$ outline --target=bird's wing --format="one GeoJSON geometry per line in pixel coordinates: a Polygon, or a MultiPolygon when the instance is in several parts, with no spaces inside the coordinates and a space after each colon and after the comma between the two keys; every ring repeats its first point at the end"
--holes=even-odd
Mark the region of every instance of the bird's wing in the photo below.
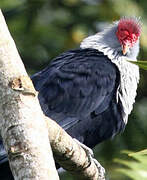
{"type": "Polygon", "coordinates": [[[51,117],[57,121],[61,125],[73,123],[80,118],[88,115],[96,109],[96,113],[103,112],[108,106],[116,88],[116,79],[117,67],[102,53],[96,50],[92,49],[77,49],[64,53],[53,60],[51,64],[47,68],[40,72],[32,76],[32,80],[37,91],[39,91],[39,99],[41,106],[43,110],[46,115],[51,117]]]}

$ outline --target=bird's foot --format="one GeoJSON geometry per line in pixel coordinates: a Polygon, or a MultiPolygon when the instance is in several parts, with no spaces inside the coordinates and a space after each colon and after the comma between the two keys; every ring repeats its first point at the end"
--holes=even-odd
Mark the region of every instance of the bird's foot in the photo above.
{"type": "Polygon", "coordinates": [[[90,158],[93,158],[94,156],[93,150],[79,141],[77,139],[73,138],[74,140],[75,141],[83,148],[88,156],[88,158],[90,154],[90,158]]]}
{"type": "Polygon", "coordinates": [[[99,176],[98,180],[105,180],[105,170],[101,165],[94,157],[94,155],[93,150],[88,147],[82,143],[78,141],[78,140],[74,138],[74,139],[85,151],[90,163],[93,161],[95,164],[98,170],[99,176]]]}
{"type": "Polygon", "coordinates": [[[94,157],[93,160],[95,164],[97,167],[99,175],[98,174],[99,179],[97,180],[105,180],[105,170],[98,161],[97,161],[94,157]]]}

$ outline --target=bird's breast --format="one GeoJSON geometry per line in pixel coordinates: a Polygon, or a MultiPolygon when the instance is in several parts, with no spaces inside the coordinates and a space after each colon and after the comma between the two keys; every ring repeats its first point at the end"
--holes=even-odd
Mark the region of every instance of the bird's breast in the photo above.
{"type": "Polygon", "coordinates": [[[137,85],[139,81],[139,69],[137,65],[132,64],[124,59],[123,59],[115,62],[120,72],[120,84],[118,90],[118,100],[121,102],[123,109],[122,113],[123,117],[125,123],[127,123],[128,116],[131,112],[133,108],[133,105],[135,101],[136,94],[137,89],[137,85]]]}

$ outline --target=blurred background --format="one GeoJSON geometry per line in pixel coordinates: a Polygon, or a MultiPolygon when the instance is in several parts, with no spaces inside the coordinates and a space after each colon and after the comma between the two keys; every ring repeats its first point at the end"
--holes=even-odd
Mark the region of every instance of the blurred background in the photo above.
{"type": "MultiPolygon", "coordinates": [[[[64,51],[78,47],[82,39],[88,36],[100,31],[110,23],[118,19],[122,16],[140,16],[143,24],[142,29],[143,30],[141,38],[139,60],[147,60],[147,4],[146,0],[71,0],[0,0],[0,7],[3,11],[5,17],[10,31],[14,39],[20,54],[27,70],[30,75],[42,69],[48,65],[50,60],[64,51]]],[[[123,134],[119,135],[112,140],[109,140],[99,145],[94,149],[96,158],[105,168],[110,179],[115,180],[127,180],[134,179],[137,177],[129,177],[117,171],[117,167],[124,168],[129,168],[118,164],[115,159],[123,159],[127,160],[127,157],[122,152],[123,150],[127,150],[136,152],[147,148],[147,75],[147,71],[140,70],[141,78],[138,90],[138,93],[132,114],[130,116],[126,129],[123,134]]],[[[72,177],[67,173],[62,175],[61,174],[61,179],[68,180],[72,180],[72,177]]],[[[145,180],[147,178],[147,165],[144,169],[145,180]]]]}

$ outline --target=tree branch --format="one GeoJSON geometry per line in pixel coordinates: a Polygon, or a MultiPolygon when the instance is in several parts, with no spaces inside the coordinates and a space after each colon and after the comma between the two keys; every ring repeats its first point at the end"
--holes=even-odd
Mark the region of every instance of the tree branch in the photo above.
{"type": "Polygon", "coordinates": [[[48,179],[59,180],[58,175],[56,171],[51,149],[48,138],[48,133],[45,122],[43,119],[43,114],[40,107],[31,81],[28,77],[23,64],[18,53],[13,40],[8,30],[1,12],[0,13],[0,87],[0,122],[1,136],[2,136],[6,151],[8,152],[8,156],[11,169],[15,179],[27,179],[32,180],[39,179],[43,180],[48,179]]]}
{"type": "Polygon", "coordinates": [[[46,117],[45,117],[48,129],[49,135],[49,137],[51,145],[55,159],[62,167],[71,173],[75,176],[76,176],[76,179],[85,180],[106,180],[102,171],[101,174],[95,163],[94,160],[89,161],[89,159],[85,151],[77,142],[73,140],[71,136],[70,136],[54,121],[46,117]]]}
{"type": "Polygon", "coordinates": [[[0,35],[1,39],[0,44],[0,115],[0,124],[1,134],[9,159],[10,166],[15,179],[39,179],[43,180],[48,179],[59,179],[55,167],[49,142],[50,141],[55,158],[60,165],[80,179],[89,180],[105,179],[99,172],[94,162],[95,161],[90,162],[83,148],[72,139],[57,123],[43,115],[34,89],[32,83],[27,75],[14,43],[9,33],[1,12],[0,13],[0,35]]]}

